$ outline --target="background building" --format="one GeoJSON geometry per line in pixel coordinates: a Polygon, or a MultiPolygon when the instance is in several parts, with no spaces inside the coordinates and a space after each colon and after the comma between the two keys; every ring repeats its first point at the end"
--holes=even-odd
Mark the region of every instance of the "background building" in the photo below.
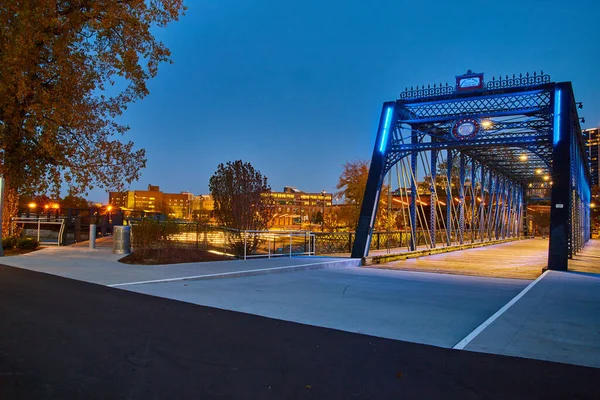
{"type": "Polygon", "coordinates": [[[332,205],[333,195],[324,191],[315,193],[307,193],[293,187],[285,186],[283,192],[272,192],[274,203],[273,222],[272,227],[276,229],[309,229],[319,227],[323,221],[323,217],[332,205]]]}
{"type": "MultiPolygon", "coordinates": [[[[209,194],[194,195],[188,192],[174,193],[163,193],[158,186],[148,185],[148,189],[109,193],[109,205],[131,211],[143,211],[147,213],[160,213],[172,218],[201,221],[214,223],[214,201],[209,194]]],[[[283,192],[272,192],[274,203],[273,217],[271,226],[275,229],[321,229],[324,218],[332,206],[333,195],[324,191],[316,193],[307,193],[292,187],[285,186],[283,192]]]]}
{"type": "Polygon", "coordinates": [[[174,193],[165,193],[161,192],[159,186],[148,185],[148,190],[138,190],[122,192],[109,192],[109,204],[114,207],[118,207],[125,210],[140,211],[163,214],[173,218],[184,219],[192,219],[192,208],[194,195],[188,192],[174,193]]]}
{"type": "Polygon", "coordinates": [[[598,186],[600,183],[600,160],[599,156],[600,144],[600,137],[599,128],[594,128],[590,129],[583,130],[584,137],[586,138],[586,142],[588,157],[590,161],[590,170],[592,182],[592,186],[598,186]]]}

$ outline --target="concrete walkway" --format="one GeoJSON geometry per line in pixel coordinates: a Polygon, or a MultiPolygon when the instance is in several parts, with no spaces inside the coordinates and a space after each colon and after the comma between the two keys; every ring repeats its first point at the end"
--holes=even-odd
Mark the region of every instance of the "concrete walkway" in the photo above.
{"type": "Polygon", "coordinates": [[[500,316],[465,347],[466,350],[539,359],[600,368],[600,275],[549,271],[529,292],[500,316]]]}
{"type": "Polygon", "coordinates": [[[112,254],[112,238],[107,238],[98,242],[96,249],[89,249],[86,242],[73,246],[49,247],[19,256],[1,258],[0,264],[22,268],[88,282],[112,286],[124,286],[132,284],[199,279],[232,278],[232,277],[311,269],[335,268],[357,266],[361,263],[354,259],[325,257],[281,257],[269,259],[259,259],[175,264],[167,265],[131,265],[118,262],[123,255],[112,254]]]}

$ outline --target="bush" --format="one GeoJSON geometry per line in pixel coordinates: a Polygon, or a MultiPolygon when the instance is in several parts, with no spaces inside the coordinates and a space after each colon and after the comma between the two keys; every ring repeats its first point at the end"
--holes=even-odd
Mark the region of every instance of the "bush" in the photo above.
{"type": "Polygon", "coordinates": [[[22,249],[36,249],[39,245],[38,241],[35,239],[31,237],[24,237],[18,239],[16,244],[17,248],[22,249]]]}
{"type": "Polygon", "coordinates": [[[8,236],[10,237],[3,238],[2,241],[2,245],[3,249],[7,250],[14,249],[17,244],[17,237],[13,236],[8,236]]]}

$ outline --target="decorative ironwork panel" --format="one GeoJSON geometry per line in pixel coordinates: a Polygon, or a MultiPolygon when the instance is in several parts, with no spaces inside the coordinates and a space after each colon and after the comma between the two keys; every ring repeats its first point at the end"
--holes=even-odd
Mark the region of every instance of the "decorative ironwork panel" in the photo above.
{"type": "Polygon", "coordinates": [[[549,75],[544,74],[542,70],[539,76],[535,71],[531,76],[528,72],[524,77],[521,73],[518,77],[514,75],[510,79],[508,75],[503,79],[501,75],[497,81],[494,76],[491,81],[486,82],[486,89],[500,89],[518,87],[525,87],[539,85],[549,83],[551,79],[549,75]]]}
{"type": "Polygon", "coordinates": [[[440,82],[438,87],[435,83],[432,88],[429,84],[426,89],[424,85],[420,89],[418,86],[415,88],[411,87],[410,89],[406,88],[405,91],[400,93],[400,99],[413,99],[430,97],[446,95],[454,94],[455,90],[455,87],[450,85],[447,82],[444,87],[440,82]]]}
{"type": "Polygon", "coordinates": [[[449,117],[455,117],[463,115],[487,115],[492,116],[499,113],[509,114],[520,114],[528,112],[537,112],[549,110],[551,102],[551,94],[547,91],[536,91],[538,92],[518,93],[508,95],[489,97],[475,97],[464,99],[457,99],[428,103],[412,103],[404,105],[413,118],[399,121],[409,123],[418,123],[422,120],[443,120],[449,117]]]}
{"type": "MultiPolygon", "coordinates": [[[[526,73],[525,75],[520,74],[517,77],[514,73],[510,78],[507,74],[504,79],[501,75],[497,78],[492,76],[492,80],[483,84],[483,90],[493,90],[511,88],[526,88],[550,83],[550,75],[544,74],[542,70],[541,73],[534,72],[533,74],[526,73]]],[[[425,85],[407,88],[399,94],[401,100],[425,99],[431,97],[435,97],[455,94],[457,91],[455,85],[444,84],[440,83],[439,85],[425,85]]]]}

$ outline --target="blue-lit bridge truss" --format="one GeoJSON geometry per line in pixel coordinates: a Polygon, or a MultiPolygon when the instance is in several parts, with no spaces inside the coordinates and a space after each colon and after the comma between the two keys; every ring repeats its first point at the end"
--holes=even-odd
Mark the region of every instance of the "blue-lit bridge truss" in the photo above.
{"type": "Polygon", "coordinates": [[[406,205],[405,220],[410,237],[409,250],[415,250],[420,246],[431,248],[522,237],[527,234],[527,205],[534,199],[546,199],[550,206],[550,220],[548,269],[566,270],[569,258],[581,250],[590,237],[590,178],[585,148],[571,82],[551,83],[549,75],[539,74],[501,78],[483,82],[483,74],[469,73],[457,77],[456,85],[437,86],[406,89],[396,101],[384,103],[352,253],[353,257],[367,257],[385,175],[396,168],[399,187],[393,192],[395,201],[406,205]]]}

